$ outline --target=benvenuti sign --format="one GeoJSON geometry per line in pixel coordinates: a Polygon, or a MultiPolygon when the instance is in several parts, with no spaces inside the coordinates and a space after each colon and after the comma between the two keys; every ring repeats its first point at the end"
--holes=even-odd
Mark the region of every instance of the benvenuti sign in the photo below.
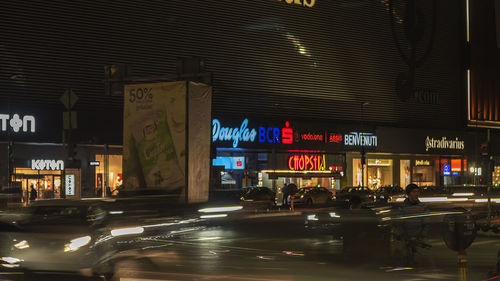
{"type": "Polygon", "coordinates": [[[278,0],[276,1],[282,2],[287,4],[298,5],[306,7],[312,7],[316,4],[316,0],[278,0]]]}

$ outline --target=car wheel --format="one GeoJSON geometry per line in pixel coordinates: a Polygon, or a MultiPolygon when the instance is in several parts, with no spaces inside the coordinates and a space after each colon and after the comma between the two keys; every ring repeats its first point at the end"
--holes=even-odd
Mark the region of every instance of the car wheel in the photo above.
{"type": "Polygon", "coordinates": [[[313,206],[313,202],[311,198],[309,198],[308,200],[307,198],[306,204],[308,207],[312,207],[313,206]]]}

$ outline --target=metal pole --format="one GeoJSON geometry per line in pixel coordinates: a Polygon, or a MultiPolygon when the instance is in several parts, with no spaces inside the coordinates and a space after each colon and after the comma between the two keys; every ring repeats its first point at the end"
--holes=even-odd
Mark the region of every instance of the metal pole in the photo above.
{"type": "MultiPolygon", "coordinates": [[[[362,177],[362,181],[361,186],[364,187],[364,181],[365,177],[364,173],[365,157],[364,147],[362,145],[361,147],[361,159],[362,177]]],[[[361,128],[362,134],[364,131],[364,104],[362,101],[361,106],[361,128]]]]}
{"type": "MultiPolygon", "coordinates": [[[[364,170],[366,162],[365,151],[364,143],[362,141],[361,150],[361,159],[362,177],[362,181],[361,186],[364,187],[365,176],[365,172],[364,170]]],[[[370,104],[369,102],[362,102],[361,105],[361,133],[364,133],[364,106],[370,104]]]]}
{"type": "Polygon", "coordinates": [[[467,279],[467,255],[465,251],[460,251],[462,252],[458,252],[458,262],[459,276],[459,280],[462,281],[466,281],[467,279]]]}
{"type": "Polygon", "coordinates": [[[104,185],[102,189],[102,197],[106,197],[107,195],[107,189],[109,182],[109,163],[108,150],[108,146],[106,143],[104,146],[104,185]]]}

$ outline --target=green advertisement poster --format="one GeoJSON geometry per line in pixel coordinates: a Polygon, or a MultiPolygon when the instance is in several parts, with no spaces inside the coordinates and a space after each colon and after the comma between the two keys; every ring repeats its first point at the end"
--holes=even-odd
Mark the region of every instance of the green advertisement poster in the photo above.
{"type": "Polygon", "coordinates": [[[162,189],[174,192],[182,192],[186,185],[185,175],[186,163],[186,81],[168,82],[126,85],[124,91],[124,137],[123,160],[123,172],[124,186],[126,190],[141,189],[162,189]]]}

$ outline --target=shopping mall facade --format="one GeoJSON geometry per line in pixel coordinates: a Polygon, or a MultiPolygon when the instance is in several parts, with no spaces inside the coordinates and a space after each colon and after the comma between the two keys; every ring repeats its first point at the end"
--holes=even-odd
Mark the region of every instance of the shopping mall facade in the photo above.
{"type": "Polygon", "coordinates": [[[41,5],[27,11],[21,4],[11,4],[5,39],[0,48],[2,90],[0,98],[0,152],[0,186],[19,185],[26,191],[31,185],[40,190],[40,197],[61,197],[57,190],[66,175],[74,175],[75,189],[67,196],[82,197],[101,195],[119,186],[122,178],[121,167],[124,95],[106,95],[102,69],[106,64],[127,65],[127,76],[141,77],[142,81],[158,81],[158,77],[178,74],[176,67],[179,57],[200,57],[205,63],[194,71],[210,72],[213,87],[211,160],[211,190],[231,190],[249,186],[261,185],[277,188],[288,182],[296,182],[299,186],[320,185],[333,189],[362,185],[377,188],[414,182],[423,186],[488,183],[492,174],[494,183],[500,182],[500,167],[491,171],[492,162],[500,166],[498,132],[477,126],[470,126],[468,92],[470,88],[467,41],[466,1],[418,1],[416,7],[424,19],[416,50],[415,68],[411,69],[406,51],[409,47],[405,34],[404,6],[396,5],[391,8],[387,1],[298,1],[307,5],[288,4],[284,1],[188,1],[174,0],[145,5],[124,1],[123,5],[67,2],[57,5],[41,5]],[[66,110],[59,99],[69,87],[79,98],[73,109],[78,115],[78,128],[73,131],[72,140],[77,145],[75,161],[69,161],[63,137],[62,113],[66,110]],[[486,153],[481,147],[484,143],[488,146],[486,153]],[[60,22],[53,22],[53,16],[60,18],[60,22]],[[68,33],[67,28],[78,32],[68,33]]]}

